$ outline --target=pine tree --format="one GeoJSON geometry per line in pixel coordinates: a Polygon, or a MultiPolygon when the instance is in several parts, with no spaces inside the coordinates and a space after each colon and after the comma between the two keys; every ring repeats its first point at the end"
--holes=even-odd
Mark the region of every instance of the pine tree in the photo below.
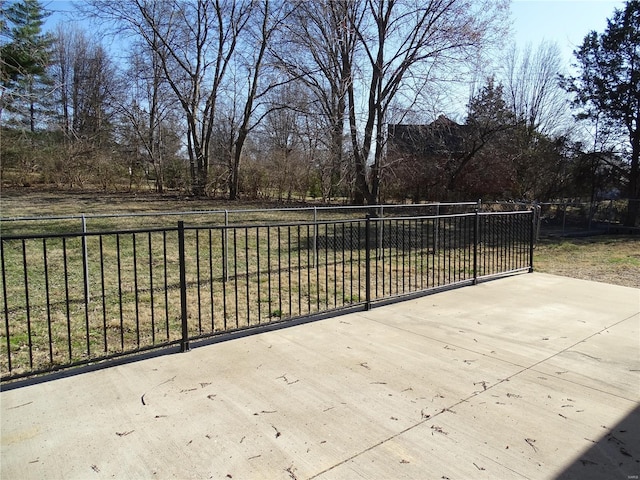
{"type": "Polygon", "coordinates": [[[36,131],[37,114],[45,102],[46,90],[49,83],[46,73],[49,64],[52,41],[51,36],[42,32],[42,27],[48,14],[38,0],[21,0],[9,4],[1,13],[2,17],[1,21],[3,37],[8,40],[0,45],[0,80],[2,88],[2,102],[0,106],[0,114],[4,108],[9,112],[9,123],[27,127],[32,132],[36,131]]]}
{"type": "Polygon", "coordinates": [[[462,192],[466,194],[499,196],[508,194],[512,187],[513,177],[508,160],[512,136],[517,124],[516,117],[505,101],[503,84],[495,84],[494,78],[487,78],[487,84],[470,99],[465,126],[461,130],[461,144],[457,153],[451,157],[448,167],[449,177],[447,188],[450,192],[462,192]]]}
{"type": "Polygon", "coordinates": [[[640,212],[640,0],[628,0],[623,9],[615,11],[604,33],[591,32],[585,37],[582,45],[575,53],[580,71],[579,77],[563,79],[565,87],[568,91],[575,94],[574,106],[581,110],[578,118],[589,119],[598,124],[601,132],[619,134],[628,140],[625,156],[628,160],[627,179],[627,193],[631,201],[625,222],[626,226],[633,226],[640,212]]]}

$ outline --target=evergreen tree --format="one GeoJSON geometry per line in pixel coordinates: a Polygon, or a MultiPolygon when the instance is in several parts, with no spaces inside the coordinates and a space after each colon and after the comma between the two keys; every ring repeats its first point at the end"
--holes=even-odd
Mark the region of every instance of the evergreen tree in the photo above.
{"type": "Polygon", "coordinates": [[[456,191],[476,195],[489,195],[494,197],[507,196],[511,191],[514,179],[509,160],[511,156],[513,134],[516,126],[516,116],[506,103],[504,96],[504,88],[502,84],[496,84],[493,78],[489,78],[486,85],[469,100],[466,124],[461,131],[462,145],[457,154],[452,156],[448,169],[450,171],[447,189],[452,192],[456,191]]]}
{"type": "Polygon", "coordinates": [[[28,125],[30,131],[34,132],[36,128],[36,113],[44,105],[48,80],[46,72],[50,57],[52,41],[50,36],[42,32],[42,27],[48,14],[38,0],[21,0],[9,4],[1,10],[3,41],[0,47],[0,80],[2,88],[2,102],[0,106],[0,114],[4,108],[10,113],[10,123],[17,123],[24,128],[28,125]]]}
{"type": "Polygon", "coordinates": [[[564,79],[565,88],[576,95],[574,104],[581,112],[577,117],[591,120],[598,125],[600,134],[612,134],[619,133],[628,139],[627,149],[628,167],[626,172],[628,197],[632,200],[625,223],[628,227],[634,225],[640,209],[640,8],[640,0],[628,0],[623,10],[616,10],[611,18],[604,33],[600,34],[594,31],[586,36],[581,47],[575,53],[581,73],[577,78],[564,79]]]}

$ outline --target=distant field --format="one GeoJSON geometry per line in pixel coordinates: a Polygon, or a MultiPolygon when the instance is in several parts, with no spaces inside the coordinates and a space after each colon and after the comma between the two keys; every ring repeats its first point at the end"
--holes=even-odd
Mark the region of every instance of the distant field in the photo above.
{"type": "Polygon", "coordinates": [[[248,208],[259,208],[276,204],[256,201],[243,201],[231,202],[221,199],[200,199],[178,194],[160,195],[150,192],[137,193],[67,192],[45,191],[26,189],[3,189],[0,193],[0,211],[2,217],[60,215],[123,213],[204,210],[248,208]]]}
{"type": "MultiPolygon", "coordinates": [[[[19,189],[11,190],[3,189],[0,198],[0,213],[2,217],[90,214],[99,214],[210,210],[252,209],[297,206],[302,205],[278,204],[272,202],[248,201],[229,202],[223,199],[197,199],[179,195],[163,196],[151,193],[120,193],[80,192],[76,193],[19,189]]],[[[640,288],[640,236],[596,236],[583,238],[564,238],[542,239],[535,249],[534,263],[536,271],[640,288]]],[[[93,230],[101,225],[112,226],[112,222],[94,220],[90,226],[93,230]]],[[[10,230],[10,223],[1,226],[3,231],[10,230]]],[[[130,224],[116,227],[129,228],[130,224]]]]}
{"type": "MultiPolygon", "coordinates": [[[[87,231],[117,230],[138,228],[175,226],[178,220],[184,220],[187,225],[208,224],[220,225],[225,223],[224,211],[306,207],[313,206],[299,203],[280,203],[269,201],[230,201],[223,199],[195,198],[184,195],[160,195],[148,192],[142,193],[63,192],[28,190],[8,190],[4,189],[0,197],[0,214],[2,218],[87,215],[87,231]],[[198,214],[175,216],[158,214],[168,212],[218,212],[213,214],[198,214]],[[91,218],[91,216],[116,215],[119,214],[145,214],[145,216],[110,218],[105,217],[91,218]]],[[[77,232],[82,230],[81,220],[77,218],[42,222],[24,221],[16,222],[4,222],[1,227],[4,234],[15,233],[50,233],[77,232]]],[[[290,221],[309,221],[313,219],[313,212],[306,211],[302,213],[288,212],[275,212],[271,215],[246,213],[229,215],[228,221],[233,224],[249,223],[258,219],[283,222],[290,221]]]]}

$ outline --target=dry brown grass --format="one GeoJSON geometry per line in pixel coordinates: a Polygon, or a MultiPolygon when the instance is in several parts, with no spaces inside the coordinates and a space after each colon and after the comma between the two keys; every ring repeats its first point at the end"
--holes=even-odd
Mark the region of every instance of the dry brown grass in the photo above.
{"type": "MultiPolygon", "coordinates": [[[[269,208],[277,204],[255,201],[229,202],[222,199],[199,199],[181,195],[159,195],[152,192],[129,193],[71,192],[46,191],[34,189],[3,189],[0,196],[0,216],[5,217],[57,215],[99,214],[211,210],[269,208]]],[[[535,267],[536,271],[633,287],[640,288],[640,236],[595,236],[582,238],[549,238],[541,240],[535,250],[535,267]]],[[[99,220],[91,220],[93,229],[99,226],[99,220]]],[[[121,224],[119,228],[127,227],[121,224]]]]}
{"type": "Polygon", "coordinates": [[[536,271],[636,288],[640,288],[640,236],[626,236],[601,235],[588,237],[542,239],[536,247],[534,255],[534,267],[536,271]]]}

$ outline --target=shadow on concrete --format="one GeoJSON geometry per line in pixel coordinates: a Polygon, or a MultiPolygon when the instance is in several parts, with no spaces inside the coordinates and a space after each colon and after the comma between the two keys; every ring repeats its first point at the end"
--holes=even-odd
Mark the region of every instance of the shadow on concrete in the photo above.
{"type": "Polygon", "coordinates": [[[593,446],[584,452],[569,465],[555,480],[591,480],[614,479],[631,480],[640,478],[640,405],[633,409],[623,420],[613,427],[603,425],[603,431],[608,432],[599,439],[585,439],[593,442],[593,446]]]}

